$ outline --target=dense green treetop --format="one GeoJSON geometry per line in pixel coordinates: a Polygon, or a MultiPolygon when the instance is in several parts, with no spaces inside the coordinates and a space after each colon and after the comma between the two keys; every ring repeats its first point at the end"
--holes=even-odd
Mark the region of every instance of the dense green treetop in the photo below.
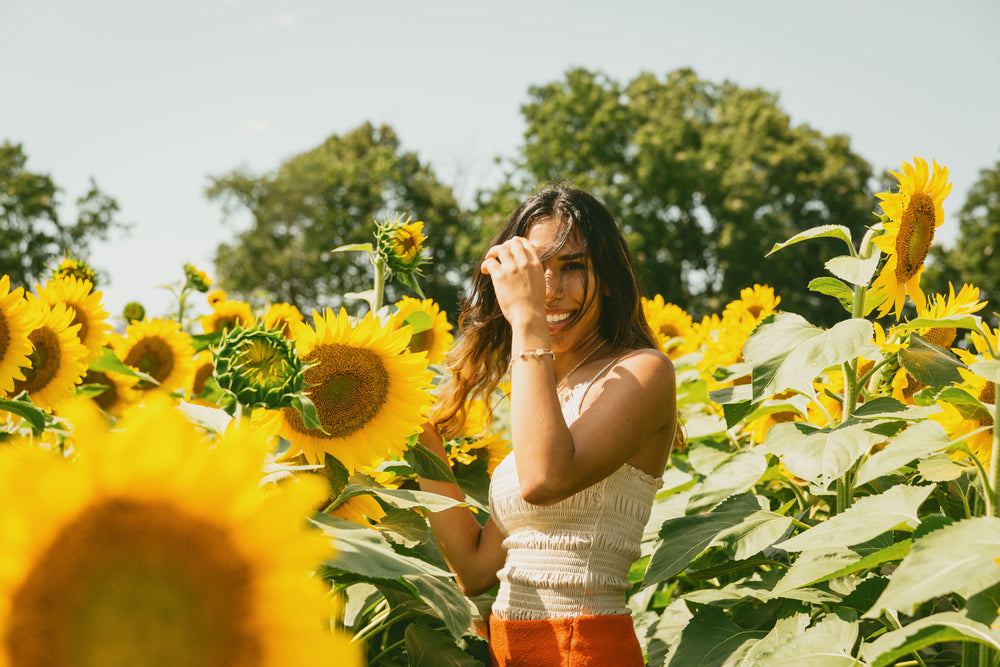
{"type": "Polygon", "coordinates": [[[59,217],[59,189],[49,174],[32,172],[26,168],[27,158],[21,145],[6,141],[0,145],[0,275],[9,274],[12,283],[26,288],[43,281],[63,256],[68,254],[87,262],[92,241],[109,241],[111,232],[128,229],[126,225],[115,219],[119,209],[116,200],[100,191],[92,178],[88,191],[76,200],[78,218],[72,223],[64,223],[59,217]]]}

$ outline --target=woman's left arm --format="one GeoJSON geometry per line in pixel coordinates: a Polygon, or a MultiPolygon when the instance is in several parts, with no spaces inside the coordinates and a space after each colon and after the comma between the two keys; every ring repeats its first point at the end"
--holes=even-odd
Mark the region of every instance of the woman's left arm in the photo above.
{"type": "Polygon", "coordinates": [[[512,397],[512,438],[515,444],[517,466],[522,495],[528,502],[541,505],[557,502],[601,480],[632,459],[665,461],[677,426],[676,381],[672,362],[660,352],[649,349],[626,354],[589,389],[579,416],[568,428],[560,411],[551,405],[548,382],[523,382],[512,397]]]}

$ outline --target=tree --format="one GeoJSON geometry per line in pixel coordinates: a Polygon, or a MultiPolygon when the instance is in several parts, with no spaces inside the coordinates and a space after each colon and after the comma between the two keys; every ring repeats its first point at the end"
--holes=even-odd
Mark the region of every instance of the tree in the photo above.
{"type": "MultiPolygon", "coordinates": [[[[771,285],[782,298],[781,308],[798,312],[818,323],[835,321],[839,316],[830,300],[802,289],[805,280],[826,274],[822,264],[837,248],[817,242],[815,253],[766,255],[773,245],[817,224],[843,224],[859,235],[874,221],[871,165],[850,150],[850,141],[843,135],[826,136],[805,125],[793,127],[774,94],[757,89],[743,89],[730,82],[715,84],[698,79],[691,69],[675,70],[662,80],[645,72],[623,86],[601,73],[574,68],[562,80],[529,89],[529,102],[521,108],[527,122],[524,144],[502,191],[525,193],[534,183],[565,180],[596,193],[619,217],[633,248],[645,288],[697,315],[713,312],[739,296],[740,289],[758,283],[771,285]]],[[[498,198],[487,195],[480,198],[491,213],[490,201],[511,199],[509,194],[498,198]]]]}
{"type": "Polygon", "coordinates": [[[100,191],[92,178],[87,192],[76,200],[78,212],[76,221],[69,225],[60,220],[58,196],[61,191],[48,174],[32,172],[26,169],[27,158],[21,145],[5,141],[0,147],[0,273],[9,275],[12,283],[26,287],[44,280],[47,273],[63,255],[69,254],[84,261],[88,258],[91,243],[98,240],[106,241],[115,230],[125,230],[129,227],[115,219],[119,209],[116,200],[100,191]]]}
{"type": "MultiPolygon", "coordinates": [[[[373,242],[374,221],[397,212],[423,221],[431,259],[420,283],[426,295],[439,303],[443,309],[454,312],[459,292],[455,273],[468,271],[467,249],[461,211],[450,188],[438,181],[432,171],[411,152],[404,152],[393,129],[366,123],[342,136],[333,135],[315,148],[288,159],[274,172],[256,176],[239,169],[212,179],[206,193],[208,199],[221,202],[227,218],[239,209],[250,213],[250,226],[238,234],[234,242],[220,245],[215,253],[218,285],[246,299],[262,291],[272,299],[288,302],[307,312],[312,308],[341,305],[343,294],[371,288],[371,270],[352,253],[330,253],[332,249],[348,244],[373,242]]],[[[389,284],[386,298],[394,299],[400,292],[389,284]]]]}
{"type": "Polygon", "coordinates": [[[931,258],[924,276],[928,282],[924,291],[947,294],[949,281],[958,291],[962,284],[969,283],[980,288],[980,298],[991,302],[983,314],[992,313],[995,323],[1000,295],[1000,159],[993,166],[980,170],[978,180],[971,188],[965,202],[958,213],[959,234],[953,246],[947,249],[939,245],[931,246],[931,258]]]}

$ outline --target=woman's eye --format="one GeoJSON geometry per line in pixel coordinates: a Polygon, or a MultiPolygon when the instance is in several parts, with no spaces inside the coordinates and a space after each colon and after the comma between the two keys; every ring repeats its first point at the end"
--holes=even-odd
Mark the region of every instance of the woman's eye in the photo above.
{"type": "Polygon", "coordinates": [[[574,261],[570,261],[563,264],[562,269],[565,271],[575,271],[584,269],[583,263],[574,261]]]}

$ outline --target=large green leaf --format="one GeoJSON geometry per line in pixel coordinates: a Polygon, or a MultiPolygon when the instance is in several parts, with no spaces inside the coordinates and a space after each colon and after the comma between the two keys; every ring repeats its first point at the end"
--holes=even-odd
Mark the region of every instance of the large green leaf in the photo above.
{"type": "Polygon", "coordinates": [[[885,447],[862,461],[857,470],[854,484],[862,485],[894,471],[916,459],[920,459],[947,447],[950,441],[943,427],[935,421],[927,420],[909,426],[891,439],[885,447]]]}
{"type": "Polygon", "coordinates": [[[792,522],[792,517],[768,511],[754,512],[739,524],[730,529],[721,532],[718,539],[727,545],[729,551],[737,561],[745,559],[776,543],[785,533],[792,522]]]}
{"type": "Polygon", "coordinates": [[[875,619],[885,609],[893,609],[905,614],[912,614],[915,607],[926,600],[951,593],[967,597],[1000,581],[1000,567],[995,560],[1000,553],[1000,517],[978,517],[955,522],[915,539],[908,555],[893,573],[885,590],[875,605],[864,616],[875,619]]]}
{"type": "Polygon", "coordinates": [[[453,581],[424,574],[404,575],[403,579],[429,606],[432,614],[443,621],[451,634],[456,640],[469,630],[476,609],[472,602],[462,592],[453,581]]]}
{"type": "Polygon", "coordinates": [[[464,652],[447,636],[421,623],[411,623],[405,630],[404,636],[409,667],[485,667],[484,663],[464,652]]]}
{"type": "Polygon", "coordinates": [[[808,284],[808,288],[812,291],[836,298],[848,313],[853,313],[854,290],[843,282],[835,278],[824,277],[814,279],[808,284]]]}
{"type": "Polygon", "coordinates": [[[839,225],[820,225],[801,232],[795,235],[783,242],[775,244],[766,256],[771,254],[779,250],[803,241],[818,238],[826,237],[837,238],[845,242],[849,249],[854,250],[850,229],[845,226],[839,225]]]}
{"type": "Polygon", "coordinates": [[[412,444],[404,453],[404,460],[419,476],[434,480],[450,482],[457,485],[457,481],[451,469],[443,460],[425,447],[414,440],[412,444]]]}
{"type": "Polygon", "coordinates": [[[767,451],[779,457],[789,472],[825,489],[833,480],[840,477],[875,444],[884,441],[885,437],[871,431],[871,423],[858,422],[848,423],[833,429],[816,429],[805,424],[788,422],[773,425],[765,437],[765,447],[767,451]]]}
{"type": "Polygon", "coordinates": [[[925,386],[944,386],[961,383],[963,379],[957,369],[962,368],[967,368],[955,354],[928,341],[916,333],[911,333],[907,348],[901,349],[898,353],[898,358],[901,366],[916,380],[925,386]]]}
{"type": "Polygon", "coordinates": [[[26,420],[31,426],[32,430],[35,434],[39,434],[45,429],[47,417],[45,412],[41,409],[29,403],[23,401],[0,398],[0,410],[13,414],[26,420]]]}
{"type": "Polygon", "coordinates": [[[943,612],[916,620],[901,628],[882,635],[873,641],[862,645],[861,653],[872,667],[888,667],[900,659],[924,647],[946,642],[963,641],[974,642],[990,647],[996,652],[1000,652],[1000,630],[972,620],[958,612],[943,612]]]}
{"type": "Polygon", "coordinates": [[[373,578],[394,579],[413,574],[427,574],[439,576],[450,577],[451,573],[426,561],[394,551],[391,544],[379,533],[374,530],[350,522],[325,515],[317,514],[309,521],[331,539],[332,546],[337,550],[334,556],[324,561],[327,566],[373,578]]]}
{"type": "Polygon", "coordinates": [[[810,585],[874,568],[884,563],[901,560],[908,554],[911,546],[911,540],[904,540],[864,556],[854,550],[841,547],[822,548],[802,552],[775,587],[773,592],[777,595],[799,587],[810,585]]]}
{"type": "Polygon", "coordinates": [[[342,502],[353,496],[362,494],[375,495],[400,508],[421,508],[433,512],[441,511],[465,504],[449,497],[429,492],[406,489],[385,488],[373,485],[349,484],[342,491],[338,501],[342,502]]]}
{"type": "Polygon", "coordinates": [[[859,627],[849,615],[846,619],[833,614],[829,614],[822,617],[813,625],[795,633],[786,634],[782,637],[775,637],[769,641],[762,640],[767,650],[756,651],[757,646],[753,647],[739,664],[754,667],[853,667],[859,663],[851,654],[858,635],[859,627]]]}
{"type": "Polygon", "coordinates": [[[750,489],[763,475],[767,469],[767,460],[763,454],[746,451],[737,453],[709,473],[701,484],[697,486],[688,503],[686,514],[693,514],[711,509],[727,498],[750,489]]]}
{"type": "Polygon", "coordinates": [[[873,324],[865,319],[850,319],[839,322],[827,331],[809,324],[802,316],[790,313],[778,313],[758,327],[745,343],[743,353],[745,361],[753,367],[753,400],[759,400],[788,389],[799,391],[808,395],[813,393],[813,381],[822,370],[857,357],[869,344],[873,334],[873,324]]]}
{"type": "Polygon", "coordinates": [[[1000,360],[990,359],[976,362],[969,365],[969,370],[979,376],[996,384],[1000,384],[1000,360]]]}
{"type": "MultiPolygon", "coordinates": [[[[664,522],[659,530],[659,540],[648,564],[642,585],[643,587],[656,584],[677,574],[714,542],[720,534],[739,525],[746,519],[756,513],[753,507],[739,507],[691,516],[678,517],[664,522]]],[[[722,507],[732,507],[728,502],[722,507]]]]}
{"type": "Polygon", "coordinates": [[[893,487],[881,494],[860,498],[848,509],[779,544],[779,547],[787,551],[800,551],[852,546],[866,541],[894,528],[903,527],[915,529],[919,523],[918,509],[934,489],[934,485],[910,486],[901,484],[893,487]]]}
{"type": "Polygon", "coordinates": [[[753,645],[767,634],[764,630],[746,630],[735,623],[721,610],[709,606],[697,608],[694,616],[682,632],[678,644],[667,665],[671,667],[721,667],[725,665],[740,664],[739,660],[753,645]]]}

